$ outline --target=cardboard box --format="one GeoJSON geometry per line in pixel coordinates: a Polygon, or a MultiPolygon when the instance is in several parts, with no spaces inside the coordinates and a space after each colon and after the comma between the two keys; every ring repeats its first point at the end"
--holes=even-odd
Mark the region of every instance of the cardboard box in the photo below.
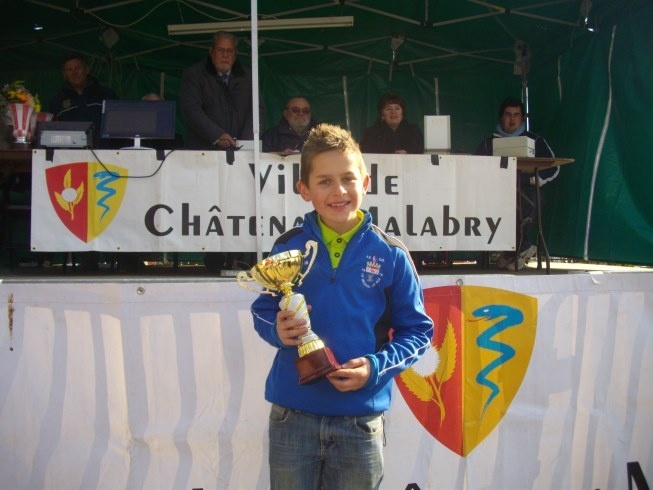
{"type": "Polygon", "coordinates": [[[428,153],[434,152],[443,153],[448,153],[451,148],[450,115],[438,116],[434,116],[426,115],[424,119],[425,152],[428,153]]]}
{"type": "Polygon", "coordinates": [[[533,157],[535,156],[535,143],[533,139],[525,136],[520,136],[516,137],[511,137],[493,138],[493,155],[496,156],[533,157]]]}

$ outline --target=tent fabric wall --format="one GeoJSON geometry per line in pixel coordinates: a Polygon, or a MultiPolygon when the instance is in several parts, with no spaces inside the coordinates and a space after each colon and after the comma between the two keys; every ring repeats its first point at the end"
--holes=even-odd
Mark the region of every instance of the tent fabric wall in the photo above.
{"type": "MultiPolygon", "coordinates": [[[[398,91],[405,97],[409,119],[422,127],[424,114],[451,114],[452,152],[472,153],[480,140],[494,128],[501,99],[522,94],[522,77],[513,74],[511,29],[524,22],[519,36],[526,36],[532,48],[528,84],[531,130],[545,136],[558,156],[574,158],[576,163],[563,167],[557,181],[545,187],[545,233],[551,255],[615,262],[653,264],[653,205],[647,188],[652,180],[650,160],[644,144],[652,133],[649,114],[653,111],[650,26],[653,22],[653,5],[649,0],[597,1],[592,2],[600,28],[593,33],[566,25],[528,25],[529,17],[510,14],[497,18],[489,17],[466,24],[439,27],[432,31],[379,17],[353,5],[325,6],[329,15],[356,15],[355,27],[349,30],[291,31],[267,35],[259,57],[260,95],[267,108],[264,129],[278,122],[287,97],[301,92],[310,98],[317,119],[347,125],[343,85],[346,79],[350,129],[357,139],[374,119],[378,97],[386,91],[398,91]],[[448,56],[432,46],[447,44],[461,53],[480,43],[488,48],[503,35],[508,48],[482,54],[499,62],[468,56],[448,56]],[[328,49],[328,45],[357,38],[370,37],[369,51],[357,58],[328,49]],[[283,45],[284,39],[290,42],[303,41],[324,49],[277,56],[269,51],[283,45]],[[407,43],[398,50],[398,63],[390,67],[390,34],[404,35],[407,43]],[[613,102],[605,138],[601,139],[609,99],[613,102]],[[409,56],[432,58],[425,62],[408,63],[409,56]],[[593,184],[595,161],[598,169],[593,184]],[[608,64],[612,44],[612,64],[608,64]]],[[[138,35],[134,27],[119,29],[120,41],[111,51],[100,45],[88,16],[65,14],[63,5],[56,12],[32,2],[13,2],[12,7],[22,4],[81,34],[52,42],[22,42],[11,38],[0,50],[0,81],[22,80],[47,103],[63,83],[58,62],[67,42],[93,55],[93,73],[123,98],[140,98],[145,92],[157,92],[163,76],[165,98],[176,100],[182,69],[205,56],[210,37],[180,41],[156,52],[172,39],[138,35]]],[[[468,13],[471,1],[433,7],[427,16],[449,18],[468,13]]],[[[169,4],[158,7],[145,24],[164,26],[176,15],[169,4]]],[[[556,2],[545,15],[558,13],[576,21],[579,2],[556,2]]],[[[414,8],[382,1],[373,4],[376,10],[394,9],[405,18],[423,15],[414,8]]],[[[21,10],[0,20],[4,35],[28,19],[21,10]]],[[[149,2],[121,7],[123,24],[143,13],[149,2]]],[[[239,50],[244,64],[252,62],[248,43],[241,42],[239,50]]],[[[506,0],[506,5],[518,8],[530,2],[506,0]]],[[[302,12],[302,16],[322,15],[322,10],[302,12]]],[[[185,133],[182,122],[178,122],[178,132],[185,133]]]]}
{"type": "MultiPolygon", "coordinates": [[[[612,28],[604,30],[584,44],[575,47],[563,56],[560,63],[562,94],[548,136],[558,155],[575,157],[576,163],[562,168],[560,177],[547,191],[547,232],[550,248],[554,254],[598,260],[647,264],[652,263],[653,235],[653,204],[649,187],[653,181],[653,168],[647,144],[653,132],[650,114],[653,107],[653,93],[650,88],[653,80],[653,65],[649,54],[653,48],[653,38],[646,34],[653,20],[653,12],[633,12],[612,28]]],[[[549,103],[555,103],[549,96],[549,103]]]]}
{"type": "Polygon", "coordinates": [[[651,184],[653,180],[653,167],[648,144],[653,133],[651,110],[653,106],[653,93],[650,82],[653,77],[653,64],[650,54],[653,49],[653,36],[634,36],[633,32],[648,32],[650,28],[653,16],[644,17],[632,16],[627,24],[618,27],[615,38],[614,54],[611,68],[612,92],[612,108],[609,126],[609,135],[603,153],[605,160],[601,162],[601,180],[606,189],[599,194],[603,199],[595,201],[590,238],[593,251],[593,255],[610,259],[621,250],[627,255],[638,261],[645,262],[650,261],[653,242],[653,223],[651,195],[651,184]]]}

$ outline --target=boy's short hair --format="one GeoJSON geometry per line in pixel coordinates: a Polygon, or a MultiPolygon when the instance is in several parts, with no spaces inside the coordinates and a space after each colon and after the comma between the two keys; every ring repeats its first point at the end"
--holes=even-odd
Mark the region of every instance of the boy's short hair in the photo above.
{"type": "Polygon", "coordinates": [[[303,147],[301,152],[300,167],[300,179],[304,184],[308,186],[314,158],[319,154],[334,150],[340,151],[345,154],[349,153],[354,154],[358,162],[361,175],[366,176],[367,170],[358,144],[349,131],[336,125],[321,123],[311,130],[303,147]]]}

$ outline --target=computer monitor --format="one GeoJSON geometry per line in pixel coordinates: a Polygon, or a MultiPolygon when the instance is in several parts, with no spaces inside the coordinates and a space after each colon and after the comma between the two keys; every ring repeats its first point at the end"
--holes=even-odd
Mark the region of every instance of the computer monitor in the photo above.
{"type": "Polygon", "coordinates": [[[100,138],[113,139],[132,139],[134,143],[132,147],[127,147],[133,149],[144,148],[140,146],[141,139],[175,139],[176,106],[174,101],[124,100],[107,100],[103,101],[100,138]]]}

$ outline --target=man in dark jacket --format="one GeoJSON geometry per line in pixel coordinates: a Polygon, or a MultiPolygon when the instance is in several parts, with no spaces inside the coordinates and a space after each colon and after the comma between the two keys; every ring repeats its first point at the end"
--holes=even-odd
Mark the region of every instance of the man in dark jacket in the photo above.
{"type": "Polygon", "coordinates": [[[311,129],[318,124],[311,116],[312,110],[309,102],[305,97],[297,96],[289,99],[284,110],[282,118],[277,125],[266,130],[262,137],[262,148],[264,152],[277,152],[283,155],[287,155],[300,153],[311,129]]]}
{"type": "Polygon", "coordinates": [[[99,144],[99,138],[103,101],[107,99],[119,99],[112,89],[105,87],[94,77],[90,73],[90,68],[81,54],[73,52],[66,55],[63,61],[62,70],[65,81],[63,89],[51,100],[48,111],[54,115],[55,120],[64,121],[85,121],[92,122],[94,126],[94,144],[99,144]]]}
{"type": "MultiPolygon", "coordinates": [[[[213,43],[206,59],[186,69],[182,76],[180,91],[180,108],[187,132],[185,140],[185,148],[197,150],[211,148],[223,150],[232,149],[238,146],[238,140],[253,140],[252,87],[251,73],[237,60],[237,50],[238,40],[232,33],[218,32],[213,36],[213,43]]],[[[220,270],[226,267],[237,269],[244,265],[248,268],[254,265],[245,263],[255,258],[254,254],[212,252],[205,254],[204,265],[213,270],[220,270]]]]}
{"type": "Polygon", "coordinates": [[[223,150],[236,147],[238,139],[253,140],[252,93],[252,81],[250,72],[244,68],[237,59],[237,51],[238,39],[230,33],[219,32],[214,35],[213,44],[209,50],[209,56],[204,60],[186,69],[183,74],[180,89],[180,104],[181,114],[187,128],[186,147],[192,149],[202,149],[213,147],[223,150]]]}
{"type": "MultiPolygon", "coordinates": [[[[70,52],[63,58],[62,70],[65,81],[64,85],[60,92],[52,98],[49,107],[49,112],[54,114],[54,120],[63,121],[92,122],[93,126],[93,138],[92,147],[108,147],[107,141],[101,142],[100,135],[103,101],[109,99],[118,99],[116,93],[111,89],[102,85],[95,77],[90,74],[91,69],[82,55],[76,52],[70,52]]],[[[102,258],[98,252],[86,252],[77,256],[83,268],[97,269],[102,258]]],[[[39,260],[49,261],[51,257],[47,254],[39,260]]]]}
{"type": "MultiPolygon", "coordinates": [[[[525,265],[537,252],[537,246],[532,244],[530,235],[536,215],[535,203],[536,199],[536,185],[540,187],[556,178],[559,172],[559,167],[553,167],[539,172],[539,181],[535,183],[535,176],[524,172],[519,172],[519,183],[521,192],[518,196],[518,204],[520,211],[517,215],[517,235],[520,246],[518,254],[503,252],[497,262],[497,267],[509,270],[522,270],[525,265]]],[[[513,98],[506,98],[499,108],[499,121],[493,134],[482,141],[476,150],[475,154],[493,156],[493,140],[497,138],[525,136],[534,140],[535,150],[535,157],[554,158],[554,153],[544,138],[532,132],[526,130],[525,121],[525,107],[521,100],[513,98]]]]}

